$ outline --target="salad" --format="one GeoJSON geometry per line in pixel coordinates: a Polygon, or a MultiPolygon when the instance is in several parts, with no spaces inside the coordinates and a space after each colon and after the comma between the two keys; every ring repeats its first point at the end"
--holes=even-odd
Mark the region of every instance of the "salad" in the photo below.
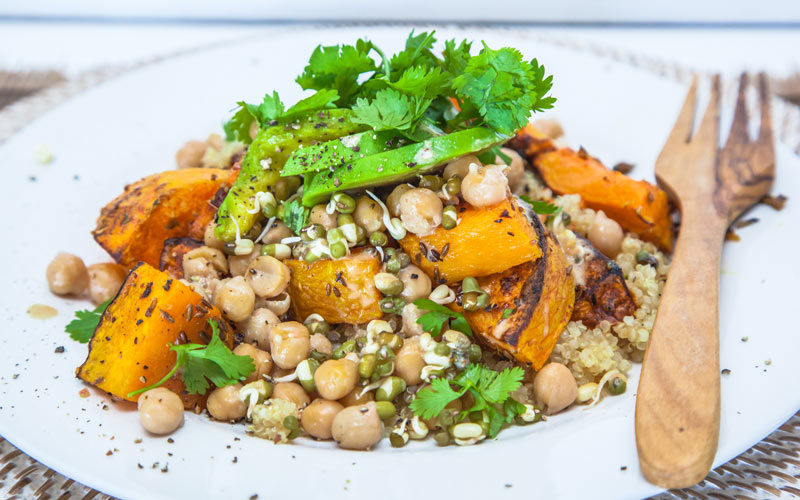
{"type": "Polygon", "coordinates": [[[48,285],[56,295],[88,296],[97,307],[78,312],[66,330],[75,341],[89,344],[86,361],[76,369],[77,377],[118,399],[137,403],[142,427],[156,436],[172,433],[185,423],[185,411],[207,414],[213,420],[243,424],[252,435],[281,444],[305,439],[332,440],[345,449],[370,450],[385,438],[393,448],[431,437],[437,445],[475,445],[514,425],[532,425],[569,408],[626,392],[626,372],[643,357],[668,269],[674,229],[666,194],[653,184],[629,178],[624,164],[610,170],[584,150],[566,148],[561,127],[550,119],[531,122],[531,114],[553,108],[552,79],[536,59],[526,59],[518,50],[450,40],[438,45],[433,32],[411,32],[402,51],[390,56],[371,41],[316,47],[297,82],[308,96],[288,106],[274,90],[257,103],[239,102],[220,135],[186,143],[175,156],[179,167],[134,182],[102,209],[93,236],[115,261],[87,266],[75,255],[60,253],[47,268],[48,285]]]}

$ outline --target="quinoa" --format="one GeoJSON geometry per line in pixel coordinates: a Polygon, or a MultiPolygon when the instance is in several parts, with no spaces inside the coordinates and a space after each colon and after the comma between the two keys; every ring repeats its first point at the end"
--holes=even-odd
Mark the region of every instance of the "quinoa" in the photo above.
{"type": "Polygon", "coordinates": [[[298,411],[296,405],[292,402],[277,398],[274,398],[255,406],[252,415],[252,425],[249,426],[248,431],[257,436],[264,439],[270,440],[276,443],[284,443],[288,442],[288,437],[291,432],[284,424],[285,418],[289,416],[299,417],[298,411]]]}

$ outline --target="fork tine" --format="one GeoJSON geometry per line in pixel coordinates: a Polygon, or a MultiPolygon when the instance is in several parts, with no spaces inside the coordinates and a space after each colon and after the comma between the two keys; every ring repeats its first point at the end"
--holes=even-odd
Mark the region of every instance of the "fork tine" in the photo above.
{"type": "Polygon", "coordinates": [[[769,88],[769,80],[766,73],[762,72],[758,74],[759,86],[759,105],[761,112],[761,118],[759,135],[758,140],[759,143],[765,143],[772,145],[773,141],[771,115],[771,104],[769,88]]]}
{"type": "Polygon", "coordinates": [[[746,100],[746,91],[748,84],[748,78],[747,73],[743,72],[740,77],[737,100],[733,121],[728,138],[726,143],[726,147],[736,143],[745,144],[749,142],[748,123],[748,114],[746,100]]]}
{"type": "Polygon", "coordinates": [[[697,79],[696,75],[687,94],[683,105],[662,151],[666,151],[670,149],[684,145],[689,142],[691,135],[696,105],[697,79]]]}
{"type": "Polygon", "coordinates": [[[719,132],[720,87],[720,76],[717,74],[712,77],[712,85],[710,99],[700,126],[692,140],[694,142],[698,140],[700,144],[713,143],[715,152],[718,148],[719,132]]]}

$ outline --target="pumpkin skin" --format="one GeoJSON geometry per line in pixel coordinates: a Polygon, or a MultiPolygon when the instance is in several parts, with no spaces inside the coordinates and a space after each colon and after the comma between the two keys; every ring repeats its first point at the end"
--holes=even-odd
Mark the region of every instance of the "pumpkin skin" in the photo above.
{"type": "Polygon", "coordinates": [[[165,272],[175,279],[184,279],[183,260],[183,256],[190,251],[205,245],[202,240],[185,237],[181,238],[170,238],[164,241],[160,259],[159,269],[165,272]]]}
{"type": "Polygon", "coordinates": [[[486,276],[501,272],[517,265],[536,260],[542,256],[541,241],[529,222],[523,210],[514,198],[508,198],[492,207],[476,208],[463,201],[457,208],[459,223],[454,229],[447,230],[440,226],[432,234],[421,237],[410,233],[399,242],[400,246],[411,257],[411,261],[433,278],[434,284],[457,283],[468,277],[486,276]]]}
{"type": "Polygon", "coordinates": [[[189,237],[202,240],[206,225],[213,220],[216,212],[213,202],[225,193],[238,175],[238,170],[232,169],[228,170],[208,168],[190,168],[164,172],[146,177],[125,187],[125,191],[102,209],[95,229],[92,233],[95,239],[112,257],[118,263],[129,268],[141,261],[155,267],[159,267],[163,242],[170,238],[189,237]]]}
{"type": "Polygon", "coordinates": [[[499,273],[478,278],[479,286],[489,293],[491,308],[471,312],[465,311],[456,303],[450,307],[463,313],[472,330],[484,344],[538,370],[546,363],[572,313],[575,296],[574,280],[563,253],[554,237],[546,231],[538,217],[531,210],[526,214],[530,225],[538,236],[541,258],[526,262],[499,273]]]}
{"type": "Polygon", "coordinates": [[[320,314],[328,323],[335,324],[340,323],[359,324],[384,317],[379,305],[382,295],[374,285],[374,276],[381,271],[381,263],[378,257],[362,249],[353,249],[350,255],[339,259],[321,259],[311,263],[296,259],[288,259],[283,262],[292,270],[288,289],[295,315],[301,322],[312,313],[320,314]]]}
{"type": "MultiPolygon", "coordinates": [[[[89,344],[88,358],[77,370],[76,377],[123,400],[138,401],[138,396],[128,397],[129,393],[153,384],[161,379],[174,367],[177,355],[169,346],[184,340],[190,343],[206,344],[211,338],[212,330],[207,320],[214,319],[218,324],[221,340],[230,348],[233,343],[233,331],[223,318],[221,312],[186,285],[145,263],[140,263],[131,270],[122,287],[105,311],[89,344]]],[[[180,377],[172,377],[163,386],[180,395],[187,409],[204,406],[205,396],[185,394],[185,387],[180,377]]]]}

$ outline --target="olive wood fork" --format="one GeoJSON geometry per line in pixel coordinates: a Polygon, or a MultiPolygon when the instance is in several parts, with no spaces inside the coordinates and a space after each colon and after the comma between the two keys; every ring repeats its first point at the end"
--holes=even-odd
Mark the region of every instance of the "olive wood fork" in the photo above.
{"type": "Polygon", "coordinates": [[[656,179],[681,212],[681,225],[669,273],[645,357],[637,394],[635,422],[637,446],[641,470],[648,481],[664,488],[686,487],[701,481],[710,470],[718,444],[720,412],[720,387],[718,309],[719,270],[722,247],[727,228],[735,219],[769,192],[773,182],[775,164],[767,77],[760,73],[758,89],[761,115],[759,136],[754,141],[749,138],[745,97],[748,81],[746,73],[741,78],[731,131],[724,148],[719,148],[720,76],[713,77],[710,101],[698,130],[692,135],[698,80],[692,84],[674,127],[656,162],[656,179]]]}

